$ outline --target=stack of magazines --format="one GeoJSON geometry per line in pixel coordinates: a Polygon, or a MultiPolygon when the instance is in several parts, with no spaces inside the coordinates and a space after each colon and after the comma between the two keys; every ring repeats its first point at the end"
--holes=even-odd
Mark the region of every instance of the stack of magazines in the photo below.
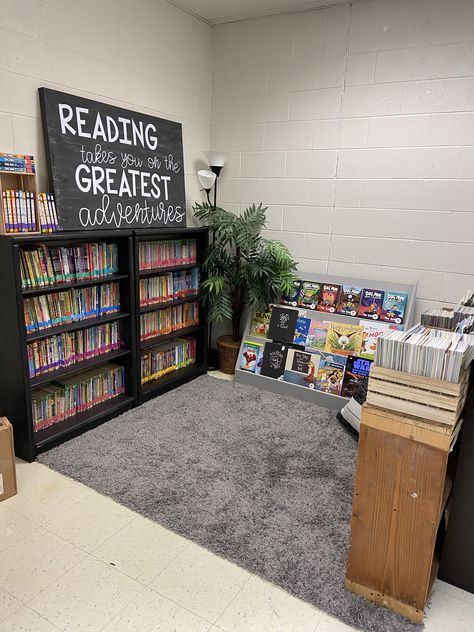
{"type": "Polygon", "coordinates": [[[381,367],[455,383],[459,382],[462,374],[474,357],[474,335],[427,328],[420,324],[406,331],[399,331],[395,330],[384,333],[379,337],[375,357],[375,365],[381,367]]]}

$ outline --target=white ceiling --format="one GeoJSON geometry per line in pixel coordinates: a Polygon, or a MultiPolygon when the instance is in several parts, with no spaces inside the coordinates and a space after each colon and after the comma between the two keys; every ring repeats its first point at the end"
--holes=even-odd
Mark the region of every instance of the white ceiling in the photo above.
{"type": "Polygon", "coordinates": [[[298,12],[342,3],[346,0],[223,0],[168,0],[173,4],[211,24],[216,24],[265,16],[280,13],[287,13],[298,12]]]}

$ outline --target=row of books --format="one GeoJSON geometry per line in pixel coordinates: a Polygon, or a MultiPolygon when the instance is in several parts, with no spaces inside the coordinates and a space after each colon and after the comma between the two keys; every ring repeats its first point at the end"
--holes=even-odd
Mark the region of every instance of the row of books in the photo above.
{"type": "Polygon", "coordinates": [[[122,345],[119,322],[115,321],[81,330],[54,335],[31,343],[27,345],[29,376],[32,378],[73,365],[110,352],[119,349],[122,345]]]}
{"type": "Polygon", "coordinates": [[[11,189],[3,190],[2,201],[4,224],[6,233],[25,233],[38,231],[35,206],[35,194],[30,191],[11,189]]]}
{"type": "Polygon", "coordinates": [[[144,270],[196,263],[197,248],[196,243],[196,239],[175,239],[171,240],[140,242],[139,247],[139,269],[144,270]]]}
{"type": "Polygon", "coordinates": [[[35,173],[35,161],[34,156],[30,155],[4,153],[0,153],[0,172],[19,173],[35,173]]]}
{"type": "Polygon", "coordinates": [[[53,194],[47,193],[38,193],[38,209],[41,228],[41,233],[51,233],[60,230],[60,228],[56,206],[53,194]]]}
{"type": "Polygon", "coordinates": [[[76,246],[66,247],[50,247],[43,245],[32,248],[21,248],[20,253],[22,288],[39,288],[58,284],[102,278],[118,272],[118,249],[116,243],[98,242],[80,244],[76,246]]]}
{"type": "Polygon", "coordinates": [[[265,312],[256,312],[251,321],[249,335],[252,336],[276,340],[305,347],[309,351],[317,350],[344,355],[356,355],[362,358],[373,359],[378,338],[384,333],[392,329],[397,329],[401,326],[388,323],[361,320],[357,323],[351,324],[332,322],[321,319],[310,318],[302,315],[306,311],[284,308],[275,305],[265,312]],[[283,334],[279,324],[282,315],[287,316],[283,334]],[[273,311],[275,311],[274,326],[269,330],[273,311]]]}
{"type": "Polygon", "coordinates": [[[174,300],[197,295],[199,291],[200,277],[200,272],[199,268],[194,268],[190,270],[186,270],[170,272],[156,277],[145,278],[140,280],[140,305],[145,306],[168,302],[174,300]]]}
{"type": "Polygon", "coordinates": [[[408,300],[408,294],[404,293],[356,287],[349,285],[341,285],[330,283],[321,283],[313,281],[297,280],[294,284],[292,292],[281,299],[282,304],[330,313],[335,313],[348,316],[378,320],[398,324],[403,324],[408,300]]]}
{"type": "Polygon", "coordinates": [[[155,380],[169,373],[186,367],[195,363],[196,355],[196,341],[192,338],[177,338],[177,339],[161,344],[141,352],[141,383],[144,384],[150,381],[155,380]]]}
{"type": "Polygon", "coordinates": [[[300,350],[278,342],[257,343],[252,341],[243,341],[240,363],[240,369],[315,390],[345,397],[352,397],[362,383],[367,383],[372,360],[351,355],[344,356],[323,351],[300,350]]]}
{"type": "Polygon", "coordinates": [[[53,382],[43,387],[38,387],[32,391],[32,410],[34,431],[38,431],[81,413],[103,402],[124,393],[124,367],[112,364],[105,364],[101,366],[76,375],[53,382]]]}
{"type": "Polygon", "coordinates": [[[106,283],[101,285],[83,288],[75,288],[65,291],[25,298],[24,303],[24,313],[27,333],[33,332],[60,325],[69,324],[73,322],[115,313],[120,311],[120,292],[118,283],[106,283]]]}
{"type": "Polygon", "coordinates": [[[163,335],[199,324],[199,306],[197,302],[191,302],[169,307],[140,315],[140,337],[142,341],[158,336],[163,335]]]}
{"type": "Polygon", "coordinates": [[[379,338],[375,358],[375,364],[381,367],[455,383],[459,382],[461,375],[471,362],[474,356],[474,334],[464,334],[438,329],[431,329],[419,324],[404,332],[398,331],[387,332],[379,338]]]}

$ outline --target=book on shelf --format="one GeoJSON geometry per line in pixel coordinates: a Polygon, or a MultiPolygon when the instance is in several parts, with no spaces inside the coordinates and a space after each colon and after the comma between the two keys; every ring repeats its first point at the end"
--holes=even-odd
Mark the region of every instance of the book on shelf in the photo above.
{"type": "Polygon", "coordinates": [[[341,286],[337,284],[323,283],[321,286],[320,296],[319,301],[317,305],[317,310],[322,312],[335,313],[338,301],[341,286]]]}
{"type": "Polygon", "coordinates": [[[404,316],[408,299],[408,293],[385,291],[380,316],[381,321],[397,324],[403,324],[404,316]]]}
{"type": "Polygon", "coordinates": [[[35,341],[27,345],[27,350],[29,373],[30,379],[61,369],[72,366],[76,364],[111,352],[120,349],[122,345],[119,322],[116,321],[72,332],[66,332],[35,341]]]}
{"type": "Polygon", "coordinates": [[[355,287],[348,285],[342,285],[339,299],[337,304],[336,313],[353,317],[357,316],[357,312],[359,307],[362,289],[362,288],[355,287]]]}
{"type": "Polygon", "coordinates": [[[281,304],[285,305],[289,305],[295,307],[297,306],[300,294],[302,282],[301,280],[297,280],[293,282],[292,289],[289,293],[283,295],[281,299],[281,304]]]}
{"type": "Polygon", "coordinates": [[[326,343],[328,331],[328,322],[311,319],[311,322],[307,338],[307,342],[306,346],[312,350],[324,350],[326,343]]]}
{"type": "Polygon", "coordinates": [[[53,194],[49,193],[38,193],[38,209],[41,232],[44,233],[51,233],[60,230],[55,200],[53,194]]]}
{"type": "Polygon", "coordinates": [[[268,331],[268,336],[271,340],[275,340],[281,342],[292,343],[294,338],[297,319],[299,314],[298,310],[278,306],[274,306],[272,310],[268,331]]]}
{"type": "Polygon", "coordinates": [[[342,355],[357,355],[360,353],[363,339],[363,326],[336,322],[328,322],[327,337],[325,347],[325,351],[342,355]]]}
{"type": "Polygon", "coordinates": [[[302,346],[306,346],[310,327],[311,323],[311,319],[303,316],[298,316],[296,323],[294,336],[293,343],[302,346]]]}
{"type": "Polygon", "coordinates": [[[373,360],[377,345],[377,341],[380,336],[386,332],[392,330],[399,330],[399,326],[392,324],[378,321],[360,320],[359,323],[363,328],[362,340],[360,353],[358,355],[362,358],[373,360]]]}
{"type": "Polygon", "coordinates": [[[78,281],[84,281],[104,278],[118,272],[118,249],[116,243],[96,242],[67,247],[50,247],[43,245],[30,248],[24,247],[20,249],[20,269],[23,288],[28,289],[45,287],[78,281]]]}
{"type": "Polygon", "coordinates": [[[146,350],[141,350],[141,383],[145,384],[151,381],[156,380],[170,373],[194,364],[196,360],[196,342],[194,338],[176,338],[176,339],[159,344],[146,350]]]}
{"type": "Polygon", "coordinates": [[[315,310],[318,303],[321,288],[321,284],[317,282],[311,281],[302,281],[301,288],[298,299],[297,304],[300,307],[315,310]]]}
{"type": "Polygon", "coordinates": [[[258,343],[251,341],[244,341],[243,343],[240,361],[240,368],[243,370],[249,371],[253,373],[260,373],[261,365],[263,361],[263,347],[262,343],[258,343]]]}
{"type": "Polygon", "coordinates": [[[319,352],[320,359],[319,363],[319,367],[317,371],[316,384],[316,389],[323,392],[335,395],[340,395],[347,359],[347,357],[336,354],[324,352],[319,352]]]}
{"type": "Polygon", "coordinates": [[[200,282],[200,272],[199,268],[192,268],[194,269],[169,272],[156,277],[151,277],[140,279],[139,285],[140,297],[140,306],[146,306],[169,302],[174,300],[196,296],[198,295],[200,282]]]}
{"type": "Polygon", "coordinates": [[[384,291],[373,289],[363,289],[358,312],[359,317],[376,320],[380,319],[384,295],[384,291]]]}
{"type": "Polygon", "coordinates": [[[261,375],[278,379],[283,379],[285,369],[285,365],[289,347],[278,342],[266,342],[264,346],[262,358],[261,375]]]}
{"type": "Polygon", "coordinates": [[[196,302],[190,302],[145,313],[140,315],[140,337],[142,341],[162,335],[166,335],[176,331],[198,325],[199,323],[199,304],[196,302]]]}
{"type": "Polygon", "coordinates": [[[348,356],[343,379],[341,391],[341,396],[348,398],[354,397],[362,385],[363,386],[367,387],[372,360],[354,356],[348,356]]]}
{"type": "Polygon", "coordinates": [[[5,189],[2,194],[2,206],[5,232],[14,234],[19,233],[29,233],[38,231],[35,206],[35,197],[33,192],[29,191],[10,189],[5,189]]]}
{"type": "Polygon", "coordinates": [[[35,174],[35,160],[34,156],[29,155],[5,153],[0,153],[0,172],[24,174],[35,174]]]}
{"type": "Polygon", "coordinates": [[[24,298],[23,304],[24,308],[24,315],[27,333],[38,331],[52,327],[68,324],[79,321],[115,313],[120,311],[120,291],[118,283],[105,283],[100,285],[82,288],[73,288],[68,290],[24,298]]]}
{"type": "Polygon", "coordinates": [[[124,393],[124,367],[108,363],[73,376],[56,380],[45,386],[38,387],[32,390],[32,411],[34,432],[38,431],[88,410],[112,398],[124,393]]]}
{"type": "Polygon", "coordinates": [[[288,351],[283,379],[287,382],[314,389],[316,382],[316,377],[319,364],[319,356],[315,353],[311,353],[290,348],[288,351]]]}
{"type": "Polygon", "coordinates": [[[195,238],[189,239],[179,239],[139,242],[139,270],[149,270],[158,269],[162,267],[167,267],[192,264],[196,264],[197,250],[197,243],[195,238]]]}
{"type": "Polygon", "coordinates": [[[255,312],[251,322],[249,335],[258,337],[267,338],[271,315],[272,308],[270,306],[267,311],[263,312],[255,312]]]}

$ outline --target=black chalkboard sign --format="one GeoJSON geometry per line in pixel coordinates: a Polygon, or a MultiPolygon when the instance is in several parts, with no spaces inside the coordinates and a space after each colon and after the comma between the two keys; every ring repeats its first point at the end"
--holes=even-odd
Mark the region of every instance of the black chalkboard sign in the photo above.
{"type": "Polygon", "coordinates": [[[186,227],[186,219],[182,135],[181,124],[76,96],[44,88],[39,89],[42,118],[51,189],[55,196],[61,230],[79,230],[168,227],[186,227]]]}
{"type": "Polygon", "coordinates": [[[285,307],[274,306],[272,310],[267,336],[269,339],[281,342],[293,343],[298,315],[299,314],[298,310],[283,308],[285,307]]]}

